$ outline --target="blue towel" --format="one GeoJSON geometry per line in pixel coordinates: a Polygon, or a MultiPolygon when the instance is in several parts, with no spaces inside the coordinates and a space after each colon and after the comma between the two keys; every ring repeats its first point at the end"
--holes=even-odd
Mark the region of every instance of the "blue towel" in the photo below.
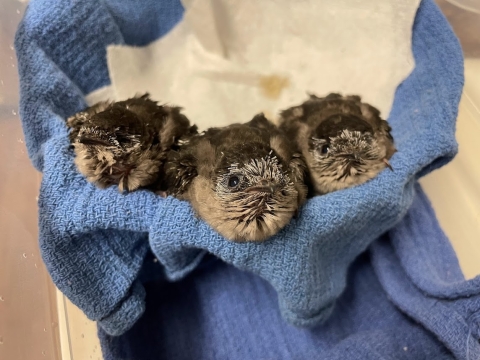
{"type": "Polygon", "coordinates": [[[73,163],[73,153],[69,146],[64,118],[85,108],[84,95],[109,83],[105,47],[110,44],[144,45],[168,32],[181,17],[183,10],[178,0],[158,1],[94,1],[32,0],[18,29],[15,45],[18,57],[21,88],[20,108],[28,150],[33,163],[43,174],[39,200],[40,245],[44,261],[57,287],[110,335],[120,335],[132,327],[145,311],[145,292],[141,270],[151,249],[160,263],[163,276],[170,281],[182,279],[195,269],[207,252],[235,267],[260,276],[275,289],[282,317],[294,325],[313,326],[327,319],[346,286],[347,270],[356,258],[376,239],[401,221],[414,199],[414,185],[417,179],[451,160],[456,153],[455,122],[463,81],[463,61],[459,44],[448,24],[432,0],[423,0],[416,16],[413,34],[413,49],[416,65],[414,71],[398,88],[389,120],[392,125],[398,151],[391,160],[396,172],[383,171],[376,179],[361,186],[309,200],[296,220],[276,236],[261,244],[239,244],[228,242],[195,217],[188,203],[171,198],[163,199],[143,190],[123,196],[116,189],[98,190],[78,174],[73,163]]]}
{"type": "Polygon", "coordinates": [[[460,272],[455,254],[436,222],[434,214],[424,194],[417,187],[414,202],[406,217],[387,235],[372,244],[368,252],[360,256],[350,268],[346,289],[337,301],[331,317],[322,325],[309,329],[297,328],[283,321],[276,305],[276,292],[266,281],[248,272],[244,272],[211,257],[206,257],[199,267],[183,281],[175,283],[159,280],[146,283],[146,312],[130,331],[119,337],[110,336],[99,328],[99,334],[105,360],[133,359],[137,360],[168,359],[224,360],[265,359],[285,360],[302,359],[376,360],[387,359],[397,360],[426,359],[430,360],[459,359],[477,360],[480,355],[479,333],[480,307],[480,278],[466,282],[460,272]]]}

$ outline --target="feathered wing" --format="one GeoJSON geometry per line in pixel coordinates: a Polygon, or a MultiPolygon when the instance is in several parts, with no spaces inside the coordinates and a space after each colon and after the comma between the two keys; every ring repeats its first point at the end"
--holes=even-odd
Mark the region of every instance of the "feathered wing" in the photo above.
{"type": "Polygon", "coordinates": [[[272,135],[276,133],[278,133],[278,128],[270,121],[265,117],[263,113],[258,113],[260,114],[255,115],[253,119],[245,124],[249,126],[255,128],[266,130],[272,135]]]}
{"type": "Polygon", "coordinates": [[[197,166],[197,158],[193,147],[189,145],[181,147],[178,151],[173,150],[168,153],[164,168],[164,187],[168,194],[180,198],[184,198],[194,178],[198,175],[197,166]]]}
{"type": "Polygon", "coordinates": [[[276,127],[271,132],[272,134],[270,138],[270,147],[288,164],[290,180],[294,183],[295,188],[298,193],[298,203],[299,207],[302,205],[306,198],[308,193],[308,186],[306,185],[308,168],[303,155],[295,150],[295,145],[285,137],[283,133],[276,127]]]}
{"type": "Polygon", "coordinates": [[[299,207],[304,203],[307,197],[308,193],[308,187],[306,183],[308,177],[307,174],[308,169],[304,159],[302,155],[298,153],[294,153],[291,160],[289,165],[290,169],[291,176],[298,194],[298,203],[299,207]]]}

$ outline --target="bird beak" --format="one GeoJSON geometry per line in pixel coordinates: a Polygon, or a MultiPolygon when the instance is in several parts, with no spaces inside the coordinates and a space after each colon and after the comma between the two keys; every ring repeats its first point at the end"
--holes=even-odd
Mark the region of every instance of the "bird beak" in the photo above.
{"type": "Polygon", "coordinates": [[[393,171],[393,168],[389,162],[389,161],[385,158],[383,159],[382,160],[391,171],[393,171]]]}
{"type": "Polygon", "coordinates": [[[273,194],[275,193],[279,186],[280,185],[272,184],[268,184],[270,185],[266,185],[254,186],[250,187],[244,190],[246,192],[261,192],[273,194]]]}
{"type": "Polygon", "coordinates": [[[111,144],[106,141],[100,139],[96,139],[84,136],[81,136],[77,138],[77,142],[78,142],[85,145],[94,145],[111,146],[111,144]]]}

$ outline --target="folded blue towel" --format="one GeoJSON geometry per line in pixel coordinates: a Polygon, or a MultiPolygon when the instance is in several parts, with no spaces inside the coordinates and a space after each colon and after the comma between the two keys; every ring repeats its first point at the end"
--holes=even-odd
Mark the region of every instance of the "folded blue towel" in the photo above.
{"type": "Polygon", "coordinates": [[[68,141],[65,118],[85,107],[84,94],[109,83],[105,47],[110,44],[143,45],[165,34],[182,16],[182,8],[178,0],[160,1],[86,1],[32,0],[17,32],[15,44],[18,56],[21,88],[20,110],[29,154],[35,166],[43,172],[39,201],[40,244],[43,258],[54,282],[63,293],[109,334],[119,335],[131,328],[145,310],[145,293],[139,274],[149,246],[160,262],[165,276],[171,280],[179,280],[196,268],[207,252],[240,269],[247,270],[262,277],[276,289],[281,313],[286,320],[297,325],[314,325],[326,319],[331,313],[335,302],[345,289],[347,269],[358,255],[374,240],[401,220],[413,201],[415,180],[446,163],[456,154],[455,122],[463,81],[463,61],[460,47],[445,19],[432,0],[423,0],[416,16],[413,34],[413,48],[416,64],[414,71],[398,88],[390,118],[398,150],[391,161],[396,172],[383,171],[376,179],[358,187],[313,198],[306,203],[298,218],[276,236],[261,244],[238,244],[227,241],[194,216],[189,204],[172,198],[163,199],[144,190],[121,196],[116,189],[98,190],[77,173],[68,141]]]}
{"type": "Polygon", "coordinates": [[[390,359],[400,360],[423,359],[433,360],[452,359],[478,359],[480,355],[480,278],[466,282],[462,275],[454,252],[438,225],[427,199],[418,186],[414,202],[407,215],[390,233],[372,244],[368,252],[357,259],[350,269],[346,289],[337,301],[332,315],[323,325],[310,329],[297,328],[288,324],[281,318],[274,289],[263,279],[209,257],[185,280],[174,283],[160,280],[146,283],[146,313],[126,334],[119,337],[108,336],[101,328],[99,334],[105,360],[133,359],[138,360],[184,359],[213,360],[273,359],[277,360],[308,359],[371,360],[390,359]]]}

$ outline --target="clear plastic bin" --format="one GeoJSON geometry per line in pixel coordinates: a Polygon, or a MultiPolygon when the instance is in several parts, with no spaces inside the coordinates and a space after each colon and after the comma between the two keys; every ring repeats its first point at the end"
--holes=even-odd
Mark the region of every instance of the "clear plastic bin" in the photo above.
{"type": "MultiPolygon", "coordinates": [[[[0,155],[3,160],[0,167],[0,359],[10,360],[65,359],[102,359],[101,352],[96,335],[96,325],[90,321],[54,287],[40,257],[37,238],[37,196],[41,175],[32,166],[27,155],[18,113],[18,81],[15,55],[13,47],[14,33],[28,2],[24,0],[1,0],[0,15],[0,155]]],[[[452,163],[427,177],[421,181],[433,204],[442,225],[452,241],[466,277],[470,278],[480,273],[480,165],[478,161],[480,150],[480,69],[480,16],[480,3],[476,0],[437,0],[461,41],[466,58],[466,84],[459,115],[457,136],[460,144],[460,153],[452,163]]]]}

